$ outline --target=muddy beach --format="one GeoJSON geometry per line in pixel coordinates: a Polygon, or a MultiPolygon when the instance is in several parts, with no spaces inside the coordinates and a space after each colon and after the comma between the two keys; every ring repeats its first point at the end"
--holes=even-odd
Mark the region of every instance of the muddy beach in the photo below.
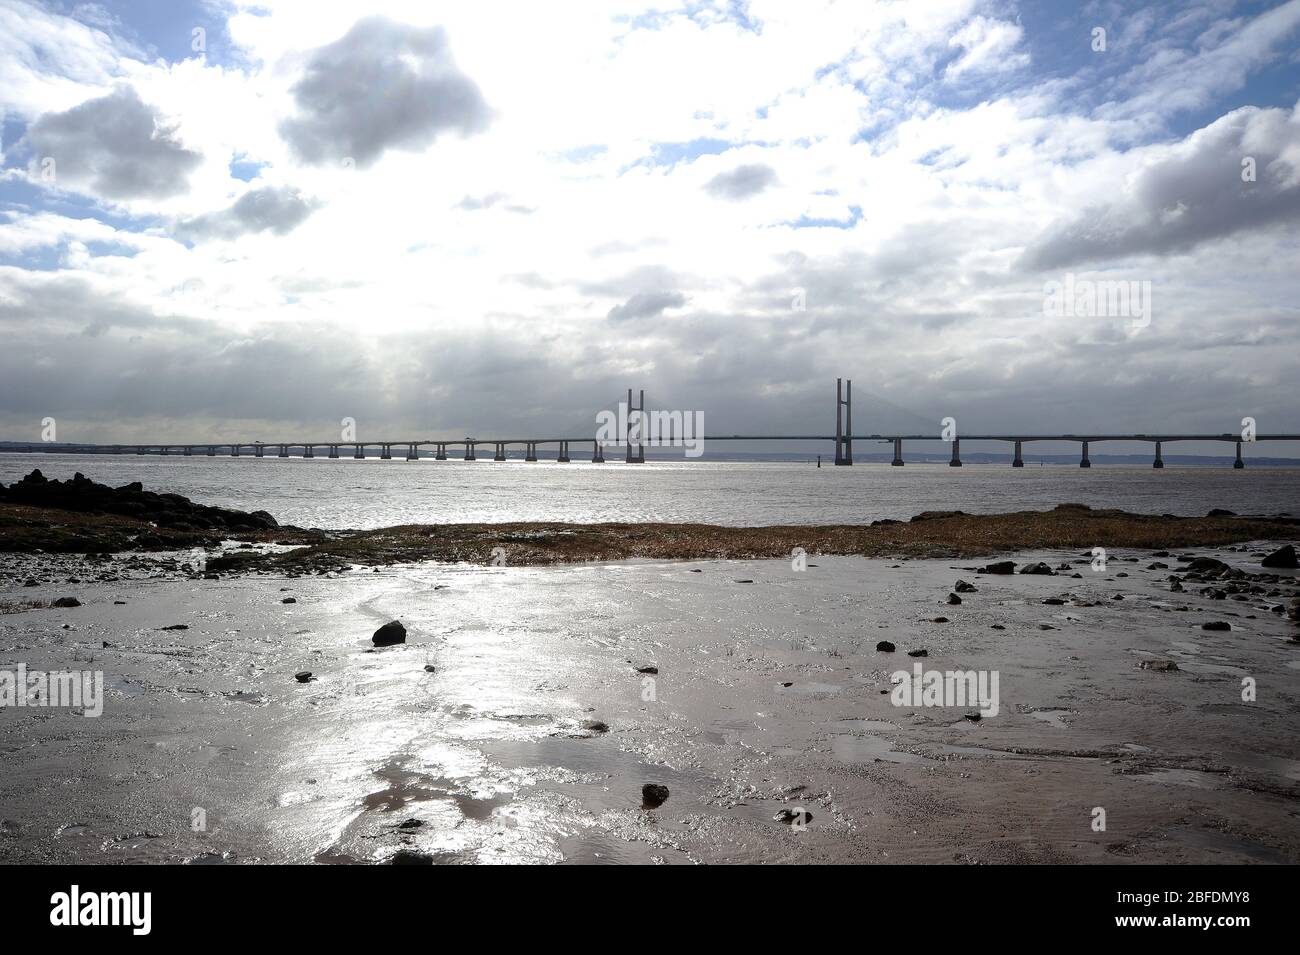
{"type": "MultiPolygon", "coordinates": [[[[808,555],[803,570],[793,560],[615,560],[546,566],[404,563],[305,573],[268,564],[254,573],[207,579],[175,554],[4,555],[2,601],[32,604],[0,615],[0,667],[102,670],[107,689],[100,718],[57,707],[0,710],[0,857],[9,862],[486,862],[1085,862],[1300,862],[1300,628],[1285,612],[1297,592],[1296,570],[1260,570],[1277,541],[1162,551],[1113,546],[1102,569],[1078,547],[1025,549],[980,559],[808,555]],[[997,714],[975,719],[976,705],[895,706],[893,674],[923,669],[998,673],[997,714]],[[377,649],[370,635],[391,619],[407,628],[406,643],[377,649]],[[996,556],[1053,573],[980,574],[996,556]],[[46,606],[70,594],[80,606],[46,606]]],[[[230,540],[226,551],[289,552],[230,540]]]]}

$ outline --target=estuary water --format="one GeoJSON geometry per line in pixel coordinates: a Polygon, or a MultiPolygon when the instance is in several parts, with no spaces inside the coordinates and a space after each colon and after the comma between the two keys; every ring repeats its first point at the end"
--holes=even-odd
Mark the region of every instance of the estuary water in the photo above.
{"type": "Polygon", "coordinates": [[[622,463],[423,460],[179,457],[0,453],[0,483],[10,483],[37,467],[48,477],[65,479],[79,471],[94,480],[116,486],[138,480],[148,489],[178,493],[203,503],[272,513],[281,523],[330,529],[363,529],[410,523],[549,521],[576,522],[691,522],[738,526],[785,524],[866,523],[883,518],[906,519],[921,511],[958,509],[976,514],[1049,508],[1069,502],[1148,513],[1202,515],[1214,507],[1246,514],[1300,513],[1300,469],[1151,468],[973,465],[957,468],[919,463],[897,468],[875,463],[843,468],[784,462],[681,462],[628,465],[622,463]]]}

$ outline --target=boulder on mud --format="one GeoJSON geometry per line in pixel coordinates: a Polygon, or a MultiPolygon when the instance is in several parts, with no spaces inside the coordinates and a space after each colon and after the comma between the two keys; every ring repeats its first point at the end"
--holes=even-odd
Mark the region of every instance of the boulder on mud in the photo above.
{"type": "Polygon", "coordinates": [[[1293,545],[1287,544],[1270,554],[1261,561],[1261,566],[1268,568],[1295,569],[1300,568],[1300,563],[1297,559],[1297,554],[1293,545]]]}
{"type": "Polygon", "coordinates": [[[405,644],[407,629],[398,621],[390,621],[375,631],[372,637],[373,644],[378,647],[405,644]]]}

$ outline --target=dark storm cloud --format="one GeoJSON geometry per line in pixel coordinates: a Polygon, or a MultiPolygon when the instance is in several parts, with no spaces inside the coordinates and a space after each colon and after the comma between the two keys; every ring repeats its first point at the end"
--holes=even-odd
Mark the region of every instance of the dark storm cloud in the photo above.
{"type": "Polygon", "coordinates": [[[180,223],[178,228],[181,234],[201,239],[232,239],[244,234],[268,231],[277,236],[286,235],[303,222],[320,204],[306,198],[293,188],[280,186],[268,186],[248,191],[227,209],[199,216],[180,223]]]}
{"type": "Polygon", "coordinates": [[[623,304],[613,308],[607,313],[607,318],[612,321],[651,318],[659,316],[668,308],[679,308],[685,305],[687,301],[686,297],[678,292],[640,292],[633,295],[623,304]]]}
{"type": "Polygon", "coordinates": [[[492,116],[476,84],[454,65],[445,31],[441,27],[419,28],[376,16],[358,21],[340,40],[312,52],[302,77],[292,89],[300,114],[281,123],[280,132],[301,159],[316,165],[350,158],[363,167],[373,163],[389,148],[420,150],[445,131],[469,135],[486,129],[492,116]]]}
{"type": "Polygon", "coordinates": [[[777,181],[775,169],[765,164],[757,163],[739,166],[728,172],[718,174],[705,185],[705,190],[714,197],[729,200],[740,200],[749,198],[762,192],[777,181]]]}
{"type": "Polygon", "coordinates": [[[1165,255],[1185,252],[1202,243],[1246,231],[1300,221],[1300,177],[1293,158],[1300,147],[1300,121],[1286,111],[1248,108],[1230,113],[1190,138],[1185,148],[1140,172],[1128,194],[1114,202],[1095,206],[1074,220],[1052,226],[1027,249],[1021,264],[1034,270],[1143,255],[1165,255]],[[1253,161],[1255,181],[1243,181],[1245,159],[1253,161]]]}
{"type": "Polygon", "coordinates": [[[107,96],[85,102],[65,112],[44,114],[32,123],[25,136],[34,153],[30,168],[32,176],[41,176],[45,158],[54,159],[55,185],[90,192],[105,199],[166,198],[186,191],[188,177],[201,163],[201,154],[184,148],[174,137],[173,132],[154,108],[142,102],[132,87],[122,87],[107,96]]]}
{"type": "MultiPolygon", "coordinates": [[[[833,427],[834,376],[854,377],[854,421],[863,433],[938,431],[943,414],[957,415],[964,429],[1223,431],[1247,413],[1286,431],[1295,415],[1285,386],[1262,388],[1258,381],[1285,382],[1299,332],[1286,309],[1218,330],[1211,340],[1184,347],[1186,325],[1163,333],[1159,318],[1119,354],[1114,344],[1080,330],[1057,342],[1035,317],[1008,338],[963,334],[960,353],[946,353],[901,302],[879,323],[866,311],[828,336],[819,329],[817,294],[810,295],[807,312],[694,311],[672,321],[602,322],[600,333],[540,339],[460,326],[374,334],[359,348],[355,329],[326,322],[283,319],[246,329],[142,306],[85,277],[0,268],[0,437],[19,440],[37,434],[41,416],[56,416],[64,440],[331,440],[345,415],[357,418],[361,436],[592,435],[597,410],[614,408],[628,387],[644,388],[651,408],[702,410],[719,433],[829,433],[833,427]],[[1252,376],[1223,358],[1246,345],[1261,347],[1252,376]]],[[[499,320],[525,329],[531,317],[517,314],[499,320]]]]}

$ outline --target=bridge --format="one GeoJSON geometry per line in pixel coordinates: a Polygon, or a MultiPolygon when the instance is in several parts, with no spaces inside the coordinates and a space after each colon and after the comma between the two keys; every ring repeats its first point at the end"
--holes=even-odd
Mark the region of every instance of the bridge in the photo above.
{"type": "MultiPolygon", "coordinates": [[[[684,437],[673,434],[633,432],[630,413],[620,440],[608,441],[591,436],[498,438],[357,440],[353,439],[163,443],[115,445],[79,444],[34,444],[12,450],[31,453],[171,455],[217,455],[288,458],[292,456],[365,459],[369,448],[379,449],[379,459],[393,459],[393,448],[406,449],[397,455],[411,462],[422,457],[421,449],[432,449],[434,460],[448,460],[447,448],[462,448],[461,460],[479,461],[478,448],[492,448],[492,461],[506,461],[506,447],[524,447],[526,462],[538,461],[538,446],[554,446],[558,463],[569,463],[571,445],[592,444],[592,463],[604,463],[606,447],[625,448],[625,463],[645,463],[644,446],[680,446],[684,437]]],[[[961,467],[960,441],[1004,442],[1012,446],[1011,467],[1023,467],[1023,445],[1034,442],[1078,442],[1081,446],[1080,468],[1090,468],[1089,447],[1100,442],[1148,442],[1154,444],[1153,468],[1164,468],[1163,445],[1176,442],[1225,442],[1235,444],[1236,455],[1233,468],[1243,469],[1242,444],[1270,441],[1300,441],[1300,434],[1256,434],[1249,438],[1239,434],[1033,434],[1012,432],[945,436],[932,434],[853,434],[851,381],[836,380],[836,430],[833,435],[811,434],[744,434],[689,436],[692,442],[806,442],[833,443],[835,466],[853,465],[853,440],[894,444],[892,466],[904,466],[904,442],[942,440],[951,445],[950,467],[961,467]]],[[[644,390],[638,406],[632,406],[632,392],[629,388],[627,407],[631,413],[644,413],[644,390]]]]}

